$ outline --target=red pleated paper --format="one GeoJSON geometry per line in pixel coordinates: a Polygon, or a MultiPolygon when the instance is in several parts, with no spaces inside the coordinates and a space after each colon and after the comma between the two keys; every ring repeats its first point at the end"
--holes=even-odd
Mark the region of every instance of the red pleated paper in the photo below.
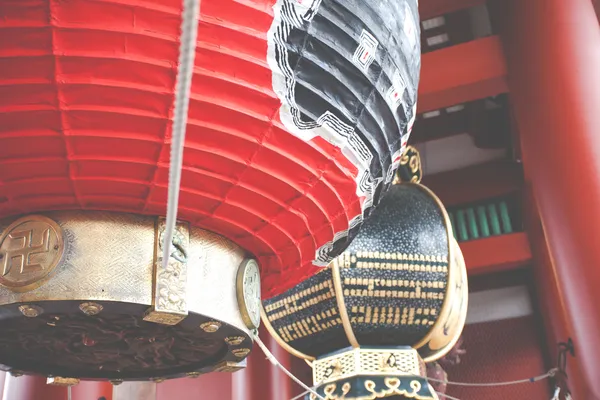
{"type": "MultiPolygon", "coordinates": [[[[181,19],[181,0],[1,0],[0,5],[0,217],[58,209],[108,210],[157,215],[165,215],[172,117],[181,19]]],[[[361,199],[356,195],[355,168],[334,146],[319,138],[306,142],[287,132],[278,118],[279,101],[272,89],[272,74],[267,63],[267,32],[273,20],[272,0],[203,0],[184,158],[179,217],[198,226],[226,236],[257,256],[263,272],[263,296],[269,297],[290,287],[317,271],[313,263],[317,248],[332,240],[335,233],[348,229],[349,220],[361,213],[361,199]]]]}

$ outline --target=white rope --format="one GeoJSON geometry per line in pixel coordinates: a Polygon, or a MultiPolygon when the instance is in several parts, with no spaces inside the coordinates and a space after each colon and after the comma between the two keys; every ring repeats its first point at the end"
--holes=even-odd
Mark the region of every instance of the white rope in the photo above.
{"type": "Polygon", "coordinates": [[[461,400],[457,398],[443,393],[439,392],[436,391],[436,393],[440,396],[441,396],[450,400],[461,400]]]}
{"type": "Polygon", "coordinates": [[[267,358],[271,363],[279,368],[289,377],[295,382],[307,391],[305,393],[310,392],[322,400],[326,400],[321,396],[313,389],[309,387],[299,379],[296,377],[281,364],[269,350],[259,337],[257,333],[254,333],[254,339],[263,352],[267,358]]]}
{"type": "Polygon", "coordinates": [[[440,380],[428,377],[427,380],[429,381],[447,384],[447,385],[451,385],[471,387],[486,387],[503,386],[519,384],[528,383],[532,383],[554,376],[558,369],[552,369],[544,374],[535,377],[524,379],[512,381],[503,382],[481,383],[475,383],[457,382],[444,380],[440,380]]]}
{"type": "Polygon", "coordinates": [[[184,147],[189,101],[194,65],[196,44],[197,40],[200,5],[200,0],[183,0],[183,4],[178,72],[176,82],[174,112],[172,130],[167,209],[163,248],[163,268],[167,268],[171,254],[173,233],[176,225],[184,147]]]}

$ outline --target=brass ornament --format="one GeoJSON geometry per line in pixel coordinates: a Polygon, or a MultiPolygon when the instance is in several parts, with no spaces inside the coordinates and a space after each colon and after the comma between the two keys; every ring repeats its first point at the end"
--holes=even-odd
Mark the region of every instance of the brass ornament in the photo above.
{"type": "Polygon", "coordinates": [[[153,378],[150,380],[158,384],[163,382],[167,379],[160,377],[158,378],[153,378]]]}
{"type": "Polygon", "coordinates": [[[408,145],[400,159],[398,170],[393,181],[393,184],[408,183],[420,183],[423,175],[422,166],[419,151],[413,146],[408,145]]]}
{"type": "Polygon", "coordinates": [[[238,305],[244,322],[249,329],[258,329],[260,323],[261,317],[260,313],[261,301],[260,271],[256,260],[252,259],[247,259],[242,262],[238,270],[236,278],[236,284],[238,305]]]}
{"type": "Polygon", "coordinates": [[[103,310],[103,306],[97,303],[91,302],[84,302],[86,303],[81,303],[79,307],[81,311],[85,314],[89,316],[97,315],[98,314],[103,310]]]}
{"type": "Polygon", "coordinates": [[[0,285],[16,292],[25,292],[30,291],[42,285],[52,276],[63,257],[65,249],[64,235],[63,230],[54,220],[40,215],[32,215],[17,219],[5,229],[0,239],[0,285]]]}
{"type": "Polygon", "coordinates": [[[235,356],[239,358],[243,358],[247,356],[249,354],[251,350],[248,348],[241,348],[239,349],[235,349],[231,350],[231,353],[235,356]]]}
{"type": "Polygon", "coordinates": [[[202,373],[198,372],[189,372],[185,374],[190,378],[195,379],[199,377],[202,373]]]}
{"type": "Polygon", "coordinates": [[[424,368],[424,364],[416,350],[409,347],[390,349],[360,348],[343,351],[330,356],[317,359],[312,363],[313,383],[315,386],[363,375],[376,376],[419,376],[424,368]],[[393,365],[385,365],[391,356],[393,356],[393,365]]]}
{"type": "Polygon", "coordinates": [[[163,249],[164,235],[166,227],[164,218],[160,218],[156,224],[153,292],[153,304],[144,316],[144,320],[165,325],[176,325],[188,316],[187,302],[187,264],[189,241],[189,227],[187,223],[178,222],[173,233],[172,247],[168,264],[166,269],[163,265],[163,249]]]}
{"type": "MultiPolygon", "coordinates": [[[[99,328],[118,333],[123,327],[140,322],[143,333],[134,337],[130,344],[150,355],[153,345],[163,354],[167,351],[159,340],[153,343],[154,332],[161,331],[161,327],[151,327],[141,319],[145,311],[153,305],[153,299],[156,226],[157,217],[150,216],[99,211],[57,211],[46,213],[49,218],[59,221],[65,236],[66,249],[56,274],[43,285],[27,293],[16,292],[0,284],[0,341],[3,346],[19,345],[22,335],[37,334],[35,316],[48,330],[47,344],[37,342],[36,347],[47,347],[54,356],[48,359],[51,369],[45,370],[40,366],[41,352],[16,365],[7,364],[7,368],[15,367],[27,374],[48,375],[61,369],[63,375],[84,379],[100,377],[108,380],[117,377],[125,381],[163,377],[168,379],[186,376],[186,371],[195,371],[197,363],[205,360],[204,367],[196,370],[205,374],[227,360],[234,362],[230,369],[243,368],[242,360],[234,357],[224,339],[233,336],[245,336],[245,343],[250,343],[249,331],[241,317],[238,306],[235,282],[239,266],[245,256],[244,250],[226,238],[196,227],[190,227],[188,257],[195,262],[188,264],[188,280],[193,283],[186,297],[186,304],[189,314],[185,329],[176,326],[165,328],[178,331],[176,347],[171,351],[181,352],[189,346],[198,356],[195,361],[177,357],[177,365],[165,369],[163,365],[137,372],[135,377],[130,373],[115,374],[102,359],[107,357],[118,367],[123,359],[109,343],[94,343],[95,337],[83,338],[84,346],[95,346],[87,358],[68,351],[61,357],[60,346],[82,339],[69,334],[73,324],[83,325],[92,330],[99,328]],[[101,318],[88,317],[80,307],[83,303],[94,303],[102,306],[101,318]],[[210,354],[200,348],[205,339],[210,347],[210,354]]],[[[0,232],[4,232],[17,218],[0,219],[0,232]]],[[[124,359],[123,363],[140,364],[131,356],[124,359]]],[[[158,362],[168,359],[166,354],[158,362]]]]}
{"type": "Polygon", "coordinates": [[[80,380],[76,378],[60,377],[48,377],[46,382],[48,385],[61,386],[67,387],[74,386],[80,383],[80,380]]]}
{"type": "Polygon", "coordinates": [[[244,343],[245,337],[243,336],[232,336],[230,337],[226,337],[224,340],[227,344],[231,346],[235,346],[240,345],[243,341],[244,343]]]}
{"type": "Polygon", "coordinates": [[[220,322],[214,321],[211,321],[203,323],[200,326],[201,329],[208,333],[214,333],[218,331],[222,324],[220,322]]]}
{"type": "Polygon", "coordinates": [[[43,313],[43,309],[42,308],[38,306],[26,305],[22,305],[18,307],[19,311],[26,317],[30,318],[34,318],[37,317],[43,313]]]}
{"type": "Polygon", "coordinates": [[[233,373],[245,368],[246,366],[246,360],[244,360],[240,362],[224,361],[222,362],[216,366],[215,367],[213,371],[218,372],[233,373]]]}
{"type": "Polygon", "coordinates": [[[113,379],[115,380],[110,380],[110,382],[113,386],[117,386],[122,384],[123,382],[123,380],[119,379],[113,379]]]}

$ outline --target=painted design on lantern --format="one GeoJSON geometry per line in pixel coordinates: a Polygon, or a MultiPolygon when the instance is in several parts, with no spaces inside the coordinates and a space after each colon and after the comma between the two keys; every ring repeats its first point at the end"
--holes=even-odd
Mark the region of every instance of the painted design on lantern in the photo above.
{"type": "Polygon", "coordinates": [[[369,67],[375,59],[375,54],[380,43],[368,31],[364,30],[361,33],[359,45],[356,50],[353,56],[353,62],[360,68],[365,72],[368,72],[369,67]]]}
{"type": "MultiPolygon", "coordinates": [[[[268,42],[267,60],[272,72],[272,83],[274,92],[282,102],[279,111],[281,122],[290,133],[307,142],[318,137],[339,148],[344,156],[357,168],[354,177],[356,184],[356,193],[361,201],[361,213],[351,218],[348,228],[335,233],[331,241],[320,245],[316,252],[313,265],[326,267],[345,245],[349,236],[353,236],[353,229],[359,228],[368,209],[377,204],[381,186],[390,184],[397,169],[413,123],[416,112],[416,89],[411,89],[405,97],[407,87],[400,75],[404,72],[393,66],[388,68],[387,75],[393,75],[389,88],[375,88],[380,83],[373,83],[373,91],[382,90],[384,97],[394,96],[392,100],[387,102],[396,120],[401,136],[389,142],[390,138],[385,138],[386,132],[382,134],[389,147],[380,155],[374,142],[364,138],[356,128],[360,114],[352,117],[335,115],[340,111],[326,108],[314,111],[310,117],[303,112],[297,102],[297,86],[295,66],[290,54],[298,55],[290,51],[290,37],[294,34],[294,30],[307,30],[317,15],[322,4],[327,4],[327,0],[277,0],[274,6],[274,19],[267,36],[268,42]],[[401,104],[405,117],[398,118],[395,113],[401,104]]],[[[366,76],[374,75],[370,77],[372,82],[379,82],[381,58],[384,51],[374,34],[363,28],[350,61],[366,76]],[[377,70],[372,69],[374,62],[378,62],[377,70]]],[[[407,40],[403,40],[403,46],[409,46],[409,62],[414,63],[418,58],[413,57],[414,49],[418,40],[418,31],[410,7],[406,6],[404,20],[403,35],[411,35],[407,40]]]]}

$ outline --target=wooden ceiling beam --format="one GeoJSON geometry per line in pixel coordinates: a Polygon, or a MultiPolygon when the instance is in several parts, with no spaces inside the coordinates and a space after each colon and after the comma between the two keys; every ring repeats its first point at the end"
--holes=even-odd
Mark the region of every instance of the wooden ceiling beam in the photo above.
{"type": "Polygon", "coordinates": [[[419,11],[421,20],[424,20],[449,13],[459,10],[476,6],[485,2],[485,0],[421,0],[419,6],[419,11]]]}
{"type": "Polygon", "coordinates": [[[459,243],[461,249],[464,257],[469,276],[473,276],[518,269],[531,266],[533,259],[529,239],[526,233],[522,232],[495,236],[482,239],[467,241],[459,243]]]}
{"type": "Polygon", "coordinates": [[[421,79],[419,89],[418,112],[421,113],[492,96],[508,92],[506,77],[506,64],[500,39],[496,36],[490,36],[428,53],[422,55],[421,79]]]}
{"type": "Polygon", "coordinates": [[[509,160],[502,160],[437,174],[425,176],[422,183],[433,191],[447,207],[471,203],[515,193],[523,188],[523,179],[522,164],[509,160]]]}

